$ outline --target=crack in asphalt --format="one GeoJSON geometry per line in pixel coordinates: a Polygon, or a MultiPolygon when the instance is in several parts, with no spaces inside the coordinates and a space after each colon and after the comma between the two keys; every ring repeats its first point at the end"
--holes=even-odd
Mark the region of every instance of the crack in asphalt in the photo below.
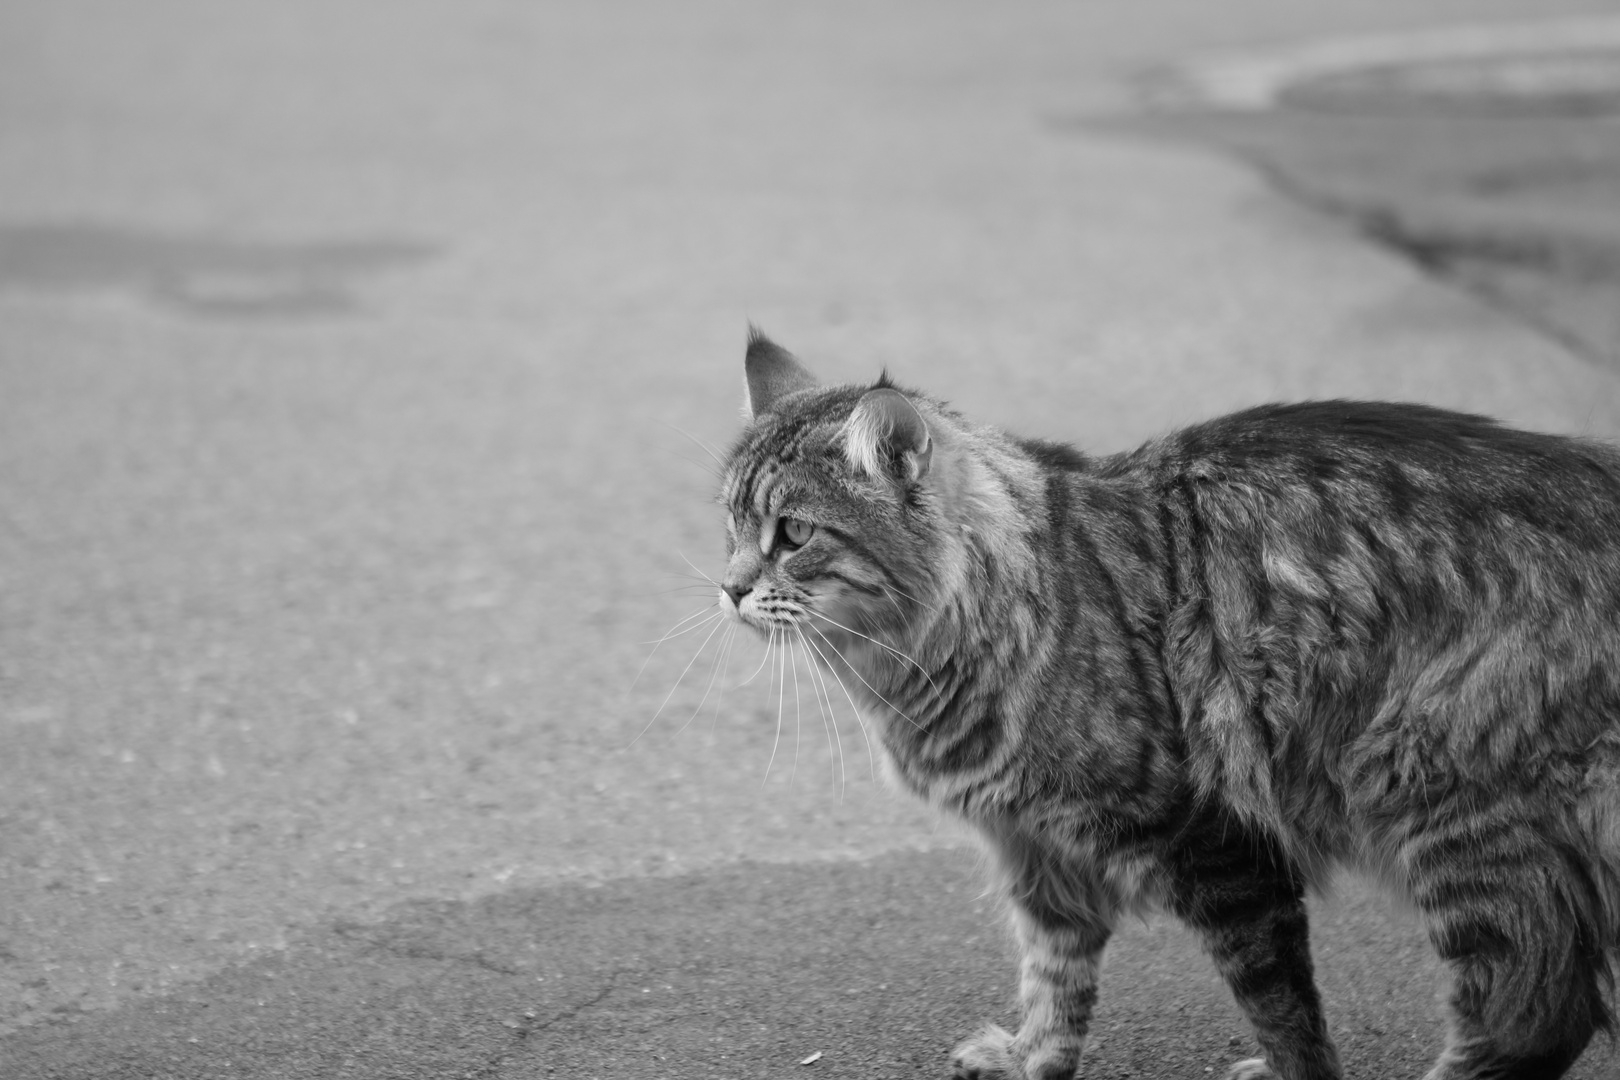
{"type": "Polygon", "coordinates": [[[427,960],[449,963],[464,963],[508,977],[517,977],[526,974],[523,970],[502,965],[490,960],[479,954],[464,954],[435,950],[422,946],[398,945],[368,937],[363,933],[364,927],[358,924],[347,924],[334,927],[334,933],[342,939],[356,943],[369,950],[408,959],[427,960]]]}
{"type": "MultiPolygon", "coordinates": [[[[606,985],[589,997],[542,1019],[525,1015],[517,1021],[501,1020],[501,1024],[512,1031],[511,1039],[503,1049],[488,1060],[462,1074],[465,1080],[485,1080],[499,1076],[506,1064],[522,1053],[530,1037],[576,1017],[606,1000],[618,987],[619,981],[630,969],[615,969],[608,977],[606,985]]],[[[428,946],[379,940],[369,932],[372,928],[360,923],[346,923],[332,927],[335,935],[368,951],[406,959],[465,964],[507,977],[517,977],[527,974],[523,970],[499,964],[478,953],[467,954],[435,949],[428,946]]]]}
{"type": "Polygon", "coordinates": [[[513,1027],[513,1037],[510,1045],[476,1070],[465,1074],[466,1080],[480,1080],[484,1078],[497,1077],[506,1064],[522,1051],[532,1035],[544,1031],[561,1022],[572,1019],[601,1003],[616,989],[620,977],[627,973],[624,968],[612,973],[606,986],[592,997],[563,1010],[542,1021],[537,1019],[521,1022],[513,1027]]]}

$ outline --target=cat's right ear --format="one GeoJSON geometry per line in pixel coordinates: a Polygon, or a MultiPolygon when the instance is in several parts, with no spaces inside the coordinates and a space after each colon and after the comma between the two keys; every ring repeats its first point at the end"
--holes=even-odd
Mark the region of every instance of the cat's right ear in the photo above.
{"type": "Polygon", "coordinates": [[[926,422],[917,407],[906,395],[891,387],[881,386],[866,392],[858,402],[845,426],[843,434],[845,456],[858,471],[874,477],[887,475],[905,483],[917,483],[928,473],[932,460],[933,440],[926,422]]]}
{"type": "Polygon", "coordinates": [[[745,364],[748,417],[753,420],[771,411],[774,404],[784,395],[818,386],[816,378],[788,352],[773,342],[755,326],[750,325],[745,364]]]}

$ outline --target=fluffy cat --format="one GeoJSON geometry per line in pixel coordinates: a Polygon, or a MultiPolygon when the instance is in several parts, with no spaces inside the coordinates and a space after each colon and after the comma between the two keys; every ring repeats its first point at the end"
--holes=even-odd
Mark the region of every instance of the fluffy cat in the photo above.
{"type": "Polygon", "coordinates": [[[1078,1069],[1110,929],[1123,912],[1159,905],[1195,928],[1255,1030],[1265,1056],[1234,1067],[1233,1077],[1327,1080],[1343,1075],[1314,987],[1303,895],[1340,863],[1368,871],[1413,902],[1452,974],[1450,1039],[1429,1080],[1545,1080],[1562,1074],[1612,1017],[1606,1002],[1620,926],[1620,453],[1599,443],[1511,430],[1486,419],[1420,406],[1337,401],[1260,407],[1179,431],[1130,453],[1103,458],[973,425],[935,399],[891,385],[823,387],[789,354],[752,330],[745,363],[750,423],[731,452],[724,475],[728,557],[721,604],[756,631],[799,635],[858,694],[902,783],[979,828],[998,862],[1022,951],[1020,1030],[988,1028],[954,1052],[956,1077],[1069,1079],[1078,1069]]]}

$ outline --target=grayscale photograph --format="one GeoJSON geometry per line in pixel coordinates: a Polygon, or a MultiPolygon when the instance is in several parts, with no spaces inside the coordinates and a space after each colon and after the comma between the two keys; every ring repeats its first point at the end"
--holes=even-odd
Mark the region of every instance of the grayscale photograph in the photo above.
{"type": "Polygon", "coordinates": [[[612,0],[7,0],[0,8],[0,1080],[1613,1080],[1620,1071],[1620,16],[1611,0],[833,0],[612,0]]]}

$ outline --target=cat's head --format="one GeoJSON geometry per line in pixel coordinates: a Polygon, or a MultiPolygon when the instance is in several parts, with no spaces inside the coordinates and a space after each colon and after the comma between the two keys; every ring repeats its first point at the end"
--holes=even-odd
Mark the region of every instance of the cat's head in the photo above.
{"type": "Polygon", "coordinates": [[[939,590],[941,548],[948,530],[945,497],[955,432],[940,404],[890,384],[886,376],[870,386],[822,386],[798,360],[756,330],[751,330],[746,359],[747,427],[728,456],[720,498],[727,510],[728,563],[720,603],[756,630],[817,632],[837,638],[899,628],[913,620],[939,590]]]}

